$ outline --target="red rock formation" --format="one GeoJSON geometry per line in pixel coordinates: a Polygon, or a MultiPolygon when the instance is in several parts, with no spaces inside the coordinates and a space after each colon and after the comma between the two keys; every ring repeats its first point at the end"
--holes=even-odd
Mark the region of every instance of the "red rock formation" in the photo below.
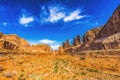
{"type": "Polygon", "coordinates": [[[13,50],[17,50],[22,51],[20,50],[24,51],[28,51],[29,49],[29,43],[25,40],[14,34],[6,35],[2,33],[0,33],[0,48],[2,49],[13,50]]]}
{"type": "Polygon", "coordinates": [[[80,45],[81,43],[81,36],[79,34],[77,37],[77,41],[80,45]]]}
{"type": "Polygon", "coordinates": [[[66,49],[64,48],[69,48],[70,46],[70,40],[65,41],[67,42],[63,42],[63,48],[66,49]]]}
{"type": "Polygon", "coordinates": [[[70,41],[68,40],[65,42],[63,42],[63,49],[65,50],[62,50],[66,53],[76,53],[76,49],[81,45],[81,38],[79,34],[77,37],[74,37],[74,40],[72,45],[70,45],[70,41]]]}
{"type": "Polygon", "coordinates": [[[116,10],[115,10],[113,14],[108,21],[103,27],[96,37],[95,39],[98,39],[107,37],[117,33],[120,32],[120,4],[116,10]]]}
{"type": "Polygon", "coordinates": [[[120,48],[120,37],[119,39],[120,35],[120,4],[116,10],[115,10],[113,14],[108,21],[102,28],[94,40],[90,45],[90,48],[93,49],[107,49],[120,48]]]}
{"type": "Polygon", "coordinates": [[[88,48],[93,40],[94,40],[96,36],[99,32],[101,29],[102,28],[95,28],[93,29],[92,29],[85,33],[85,35],[83,37],[83,43],[79,48],[79,50],[84,50],[88,49],[88,48]]]}
{"type": "Polygon", "coordinates": [[[18,36],[14,34],[6,35],[2,33],[0,33],[0,49],[13,50],[17,51],[30,52],[50,52],[51,50],[50,46],[45,44],[39,44],[30,46],[28,42],[22,38],[21,38],[18,36]]]}
{"type": "Polygon", "coordinates": [[[77,37],[74,37],[74,40],[72,44],[74,46],[81,45],[81,38],[79,34],[77,37]]]}

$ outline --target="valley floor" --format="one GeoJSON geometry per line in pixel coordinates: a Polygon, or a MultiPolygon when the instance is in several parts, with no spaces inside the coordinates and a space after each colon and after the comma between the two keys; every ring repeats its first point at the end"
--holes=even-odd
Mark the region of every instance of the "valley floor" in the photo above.
{"type": "Polygon", "coordinates": [[[120,55],[103,55],[98,57],[92,56],[94,57],[83,56],[85,57],[78,55],[64,55],[42,54],[10,54],[2,55],[1,53],[0,58],[0,80],[120,80],[120,55]]]}

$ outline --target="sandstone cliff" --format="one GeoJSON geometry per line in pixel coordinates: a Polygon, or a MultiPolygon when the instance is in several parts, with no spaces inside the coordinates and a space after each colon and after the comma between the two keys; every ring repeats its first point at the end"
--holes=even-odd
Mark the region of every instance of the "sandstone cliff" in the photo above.
{"type": "Polygon", "coordinates": [[[79,50],[84,50],[88,49],[88,48],[92,42],[95,38],[97,34],[98,34],[101,29],[102,28],[95,28],[93,29],[92,29],[85,33],[85,35],[83,37],[83,43],[79,48],[79,50]]]}
{"type": "Polygon", "coordinates": [[[30,46],[28,42],[22,38],[21,38],[18,36],[14,34],[6,35],[2,33],[0,33],[0,48],[2,49],[13,50],[26,51],[27,50],[28,51],[29,50],[29,46],[30,46]]]}
{"type": "Polygon", "coordinates": [[[39,44],[30,46],[30,45],[25,39],[21,38],[15,34],[12,34],[6,35],[0,32],[0,50],[10,50],[15,51],[30,52],[46,52],[47,53],[51,51],[51,49],[49,45],[43,44],[39,44]]]}
{"type": "Polygon", "coordinates": [[[38,53],[36,52],[45,53],[49,53],[51,50],[50,46],[46,44],[35,44],[37,45],[32,45],[30,48],[31,52],[35,52],[38,53]]]}

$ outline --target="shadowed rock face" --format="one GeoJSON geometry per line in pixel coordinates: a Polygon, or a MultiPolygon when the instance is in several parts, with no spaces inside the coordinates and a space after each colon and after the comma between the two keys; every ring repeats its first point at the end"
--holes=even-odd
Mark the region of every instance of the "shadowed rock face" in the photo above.
{"type": "Polygon", "coordinates": [[[118,33],[107,37],[94,40],[91,44],[89,48],[92,49],[98,50],[105,49],[115,49],[120,48],[120,33],[118,33]]]}
{"type": "Polygon", "coordinates": [[[109,49],[120,48],[120,37],[119,39],[120,35],[120,4],[108,21],[102,28],[94,40],[90,45],[90,48],[93,49],[99,50],[100,49],[109,49]]]}
{"type": "Polygon", "coordinates": [[[118,7],[108,21],[103,27],[96,37],[95,39],[98,39],[110,36],[119,32],[120,32],[120,4],[118,7]]]}

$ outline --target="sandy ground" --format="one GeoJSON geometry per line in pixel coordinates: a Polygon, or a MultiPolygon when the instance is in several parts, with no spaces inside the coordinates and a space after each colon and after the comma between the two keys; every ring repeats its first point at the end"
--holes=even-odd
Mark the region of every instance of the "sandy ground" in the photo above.
{"type": "Polygon", "coordinates": [[[120,80],[120,59],[119,55],[105,55],[97,57],[86,57],[84,58],[79,55],[53,55],[31,54],[8,54],[6,55],[0,55],[0,80],[120,80]]]}

